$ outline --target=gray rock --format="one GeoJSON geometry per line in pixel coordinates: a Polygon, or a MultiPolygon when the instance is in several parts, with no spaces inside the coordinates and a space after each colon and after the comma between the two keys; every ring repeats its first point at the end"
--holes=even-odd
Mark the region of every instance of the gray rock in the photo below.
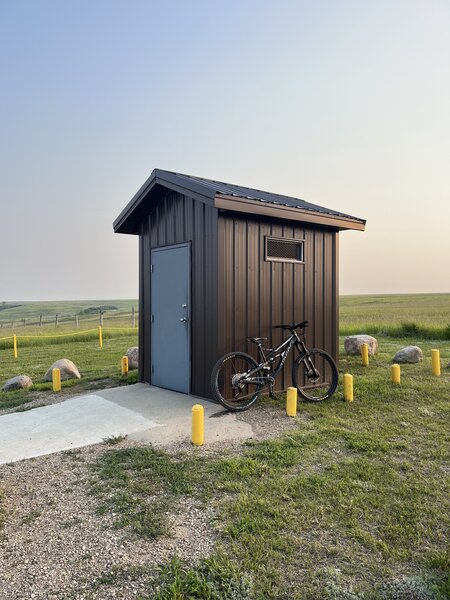
{"type": "Polygon", "coordinates": [[[61,380],[76,379],[80,379],[81,377],[78,369],[74,363],[68,359],[61,359],[57,361],[49,368],[44,377],[44,381],[52,381],[52,372],[53,368],[59,368],[61,375],[61,380]]]}
{"type": "Polygon", "coordinates": [[[7,381],[2,388],[2,391],[11,391],[29,388],[32,386],[32,382],[31,378],[25,375],[21,375],[12,378],[7,381]]]}
{"type": "Polygon", "coordinates": [[[127,350],[126,355],[128,358],[128,362],[129,370],[131,370],[138,369],[139,363],[139,349],[136,345],[136,347],[132,347],[127,350]]]}
{"type": "Polygon", "coordinates": [[[392,361],[394,363],[399,363],[397,364],[406,363],[410,363],[412,364],[417,363],[423,360],[423,356],[422,351],[419,347],[415,346],[407,346],[396,353],[392,361]]]}
{"type": "Polygon", "coordinates": [[[361,335],[355,335],[346,337],[344,343],[345,353],[352,355],[361,355],[361,347],[363,343],[367,343],[369,356],[373,356],[378,350],[378,343],[375,337],[363,334],[361,335]]]}

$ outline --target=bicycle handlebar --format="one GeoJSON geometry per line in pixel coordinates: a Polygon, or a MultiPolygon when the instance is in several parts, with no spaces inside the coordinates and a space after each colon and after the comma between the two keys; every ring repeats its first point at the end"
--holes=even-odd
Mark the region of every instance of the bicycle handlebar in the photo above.
{"type": "Polygon", "coordinates": [[[281,329],[294,331],[296,329],[303,329],[307,327],[308,325],[308,321],[304,321],[297,324],[289,325],[286,324],[274,326],[273,328],[281,328],[281,329]]]}

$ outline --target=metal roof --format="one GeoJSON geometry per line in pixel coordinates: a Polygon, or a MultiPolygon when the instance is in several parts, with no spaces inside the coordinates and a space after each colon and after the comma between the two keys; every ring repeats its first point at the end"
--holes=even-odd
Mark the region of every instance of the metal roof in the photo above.
{"type": "Polygon", "coordinates": [[[138,214],[142,203],[149,195],[156,186],[161,186],[178,191],[187,195],[191,195],[213,205],[216,196],[223,196],[266,204],[274,207],[289,207],[333,217],[346,219],[364,225],[366,220],[311,203],[301,199],[237,185],[159,169],[155,169],[151,175],[118,217],[114,223],[114,231],[125,233],[139,233],[136,229],[139,218],[138,214]]]}

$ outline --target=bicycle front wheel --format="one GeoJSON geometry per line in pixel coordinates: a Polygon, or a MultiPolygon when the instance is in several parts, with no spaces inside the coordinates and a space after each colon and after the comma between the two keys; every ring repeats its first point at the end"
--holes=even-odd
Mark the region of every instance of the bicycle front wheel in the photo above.
{"type": "Polygon", "coordinates": [[[336,389],[338,382],[338,373],[336,365],[332,357],[325,352],[319,349],[313,349],[309,351],[309,355],[304,354],[297,358],[294,364],[292,374],[293,383],[297,388],[299,395],[307,401],[316,402],[324,400],[330,397],[336,389]]]}
{"type": "Polygon", "coordinates": [[[242,383],[241,378],[258,366],[254,359],[249,355],[239,352],[232,352],[225,355],[217,361],[213,369],[211,377],[211,385],[214,397],[219,402],[226,408],[231,411],[236,412],[246,410],[252,406],[257,399],[263,386],[256,383],[242,383]]]}

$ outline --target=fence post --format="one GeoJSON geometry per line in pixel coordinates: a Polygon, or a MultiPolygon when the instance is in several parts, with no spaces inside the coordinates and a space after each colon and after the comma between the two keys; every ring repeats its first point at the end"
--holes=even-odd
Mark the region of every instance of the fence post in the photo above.
{"type": "Polygon", "coordinates": [[[58,327],[58,322],[59,318],[58,320],[59,315],[57,313],[55,316],[55,327],[58,327]]]}
{"type": "Polygon", "coordinates": [[[103,326],[103,317],[104,313],[101,309],[100,311],[100,326],[103,326]]]}
{"type": "Polygon", "coordinates": [[[42,314],[40,314],[39,319],[39,327],[42,327],[42,314]]]}
{"type": "Polygon", "coordinates": [[[17,337],[15,333],[13,336],[13,346],[14,358],[16,359],[18,358],[17,341],[17,337]]]}
{"type": "Polygon", "coordinates": [[[99,345],[101,349],[103,346],[102,328],[101,326],[98,327],[99,339],[99,345]]]}

